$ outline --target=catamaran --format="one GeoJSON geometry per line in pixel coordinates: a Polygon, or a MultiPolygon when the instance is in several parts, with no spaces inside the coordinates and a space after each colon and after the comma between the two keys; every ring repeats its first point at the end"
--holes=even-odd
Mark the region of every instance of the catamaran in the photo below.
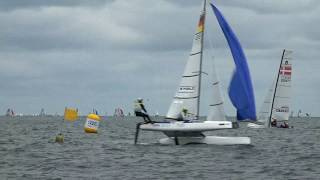
{"type": "Polygon", "coordinates": [[[290,113],[290,97],[291,83],[292,63],[292,59],[290,56],[293,52],[285,49],[283,51],[281,60],[278,72],[275,80],[272,84],[271,88],[269,88],[267,95],[261,107],[257,123],[248,123],[247,127],[253,128],[257,128],[280,127],[288,127],[288,121],[290,113]],[[272,127],[272,122],[276,123],[272,127]]]}
{"type": "MultiPolygon", "coordinates": [[[[200,121],[199,118],[201,83],[203,51],[203,45],[205,24],[206,6],[206,0],[204,0],[199,22],[194,37],[191,52],[180,83],[164,121],[144,124],[140,123],[137,124],[135,138],[135,145],[138,140],[139,130],[163,132],[168,137],[158,140],[162,144],[175,144],[177,145],[198,143],[209,144],[227,145],[236,144],[250,144],[252,140],[248,137],[232,137],[206,136],[203,132],[225,129],[232,129],[240,127],[238,122],[227,121],[223,107],[223,103],[219,88],[220,88],[215,73],[212,74],[214,81],[211,87],[213,99],[212,103],[209,107],[209,112],[206,121],[200,121]]],[[[229,86],[229,96],[233,104],[237,110],[237,120],[256,120],[255,104],[252,84],[246,59],[240,44],[235,35],[219,10],[212,4],[211,5],[220,26],[228,42],[236,67],[229,86]]]]}

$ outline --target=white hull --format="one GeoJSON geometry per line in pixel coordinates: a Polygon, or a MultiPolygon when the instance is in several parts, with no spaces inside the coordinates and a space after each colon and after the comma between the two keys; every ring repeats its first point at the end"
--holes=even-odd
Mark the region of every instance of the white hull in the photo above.
{"type": "MultiPolygon", "coordinates": [[[[179,145],[194,144],[204,144],[223,145],[247,145],[251,144],[251,139],[248,137],[227,137],[211,136],[208,136],[204,137],[179,137],[178,136],[177,141],[179,145]]],[[[159,140],[159,143],[168,145],[175,144],[175,138],[164,138],[159,140]]]]}
{"type": "Polygon", "coordinates": [[[250,128],[254,128],[258,129],[262,128],[266,128],[265,125],[261,125],[253,123],[248,123],[247,127],[250,128]]]}
{"type": "Polygon", "coordinates": [[[140,127],[141,130],[154,131],[171,131],[190,132],[199,131],[199,132],[215,130],[224,129],[230,129],[234,128],[232,122],[228,121],[213,121],[195,122],[189,123],[181,122],[176,122],[164,123],[142,124],[140,127]]]}

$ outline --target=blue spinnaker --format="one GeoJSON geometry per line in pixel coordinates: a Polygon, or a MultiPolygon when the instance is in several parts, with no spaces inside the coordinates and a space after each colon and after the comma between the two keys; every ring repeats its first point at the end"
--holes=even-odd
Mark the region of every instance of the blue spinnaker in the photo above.
{"type": "Polygon", "coordinates": [[[244,120],[248,119],[252,120],[256,120],[256,116],[255,101],[253,89],[250,74],[245,55],[243,51],[239,41],[229,25],[228,24],[224,17],[218,9],[212,4],[211,5],[220,26],[224,34],[229,46],[234,60],[235,66],[235,70],[232,77],[229,87],[229,96],[233,104],[237,110],[237,120],[244,120]]]}

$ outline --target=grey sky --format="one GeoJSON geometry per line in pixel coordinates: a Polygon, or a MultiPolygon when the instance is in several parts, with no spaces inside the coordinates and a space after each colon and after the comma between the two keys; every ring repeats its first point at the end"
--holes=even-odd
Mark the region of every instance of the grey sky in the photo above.
{"type": "MultiPolygon", "coordinates": [[[[17,113],[29,114],[38,113],[42,107],[49,113],[62,113],[64,106],[77,106],[82,114],[86,114],[94,107],[103,113],[112,114],[116,107],[123,107],[126,112],[131,111],[133,99],[143,97],[150,113],[158,112],[162,115],[166,113],[179,82],[190,50],[194,31],[199,17],[201,0],[130,0],[89,1],[79,0],[50,1],[34,0],[28,1],[12,0],[8,1],[0,0],[0,101],[0,114],[10,107],[14,108],[17,113]]],[[[320,2],[316,0],[281,0],[249,0],[245,1],[231,0],[227,1],[215,0],[216,6],[221,10],[242,43],[248,60],[255,90],[257,110],[259,109],[266,92],[275,76],[280,60],[282,49],[287,48],[293,50],[293,86],[292,110],[301,109],[314,115],[320,115],[318,108],[320,104],[320,77],[318,71],[320,65],[318,61],[320,45],[320,2]]],[[[214,46],[213,53],[219,77],[221,81],[228,115],[234,115],[234,110],[230,103],[226,93],[233,66],[230,53],[223,35],[209,6],[206,31],[214,46]]],[[[201,114],[206,115],[208,91],[204,88],[201,114]]],[[[205,70],[209,71],[210,65],[206,57],[205,70]]],[[[204,76],[204,83],[209,82],[209,78],[204,76]]]]}

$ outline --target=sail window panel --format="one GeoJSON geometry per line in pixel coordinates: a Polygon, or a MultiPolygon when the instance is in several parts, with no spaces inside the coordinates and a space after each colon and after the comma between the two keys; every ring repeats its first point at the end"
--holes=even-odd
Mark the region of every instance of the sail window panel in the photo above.
{"type": "Polygon", "coordinates": [[[191,115],[195,115],[197,114],[197,110],[196,105],[198,102],[197,98],[187,99],[178,99],[174,98],[174,99],[170,106],[169,110],[167,114],[167,118],[177,119],[181,118],[182,114],[181,114],[183,109],[187,109],[189,114],[191,115]]]}
{"type": "Polygon", "coordinates": [[[189,114],[197,114],[197,110],[199,94],[198,84],[199,82],[199,77],[197,76],[194,76],[190,77],[183,77],[181,80],[180,85],[177,90],[174,98],[168,111],[167,116],[168,118],[177,119],[181,118],[181,114],[183,109],[187,109],[189,114]]]}

